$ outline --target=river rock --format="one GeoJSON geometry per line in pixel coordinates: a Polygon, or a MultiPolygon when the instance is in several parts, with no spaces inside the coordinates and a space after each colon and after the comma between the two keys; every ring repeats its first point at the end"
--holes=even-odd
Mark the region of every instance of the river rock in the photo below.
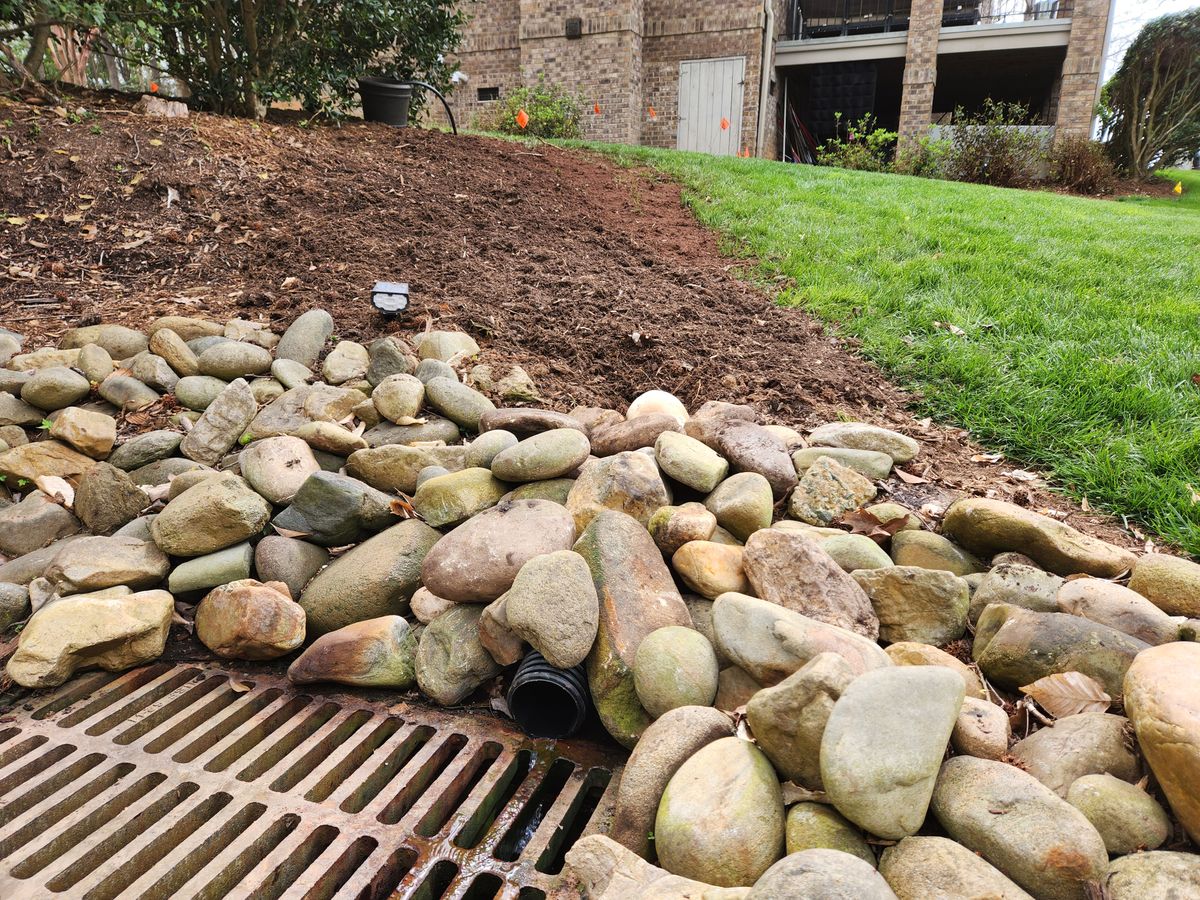
{"type": "Polygon", "coordinates": [[[425,384],[425,403],[462,428],[472,432],[478,432],[480,419],[482,415],[495,409],[495,405],[484,395],[454,379],[446,378],[436,378],[425,384]]]}
{"type": "Polygon", "coordinates": [[[309,422],[294,430],[293,436],[303,440],[313,449],[341,457],[347,457],[358,450],[367,449],[368,445],[364,439],[348,429],[331,422],[309,422]]]}
{"type": "Polygon", "coordinates": [[[148,495],[135,484],[128,474],[106,463],[99,463],[81,477],[75,495],[74,512],[93,534],[109,534],[137,517],[151,503],[148,495]]]}
{"type": "Polygon", "coordinates": [[[957,843],[944,837],[928,836],[911,836],[884,850],[879,862],[879,871],[900,900],[924,900],[960,898],[964,900],[1035,900],[1032,896],[979,856],[957,843]]]}
{"type": "Polygon", "coordinates": [[[1172,809],[1193,841],[1200,842],[1200,793],[1195,789],[1200,782],[1200,644],[1175,642],[1145,650],[1137,656],[1125,677],[1124,686],[1125,710],[1134,726],[1141,751],[1162,789],[1172,809]]]}
{"type": "Polygon", "coordinates": [[[718,739],[734,735],[733,723],[727,715],[707,706],[683,706],[668,711],[646,728],[625,765],[617,790],[609,836],[641,856],[649,854],[650,840],[661,796],[670,779],[683,763],[703,747],[718,739]]]}
{"type": "Polygon", "coordinates": [[[0,454],[0,472],[9,477],[8,484],[20,488],[19,480],[24,479],[31,482],[43,476],[58,476],[69,480],[74,479],[88,471],[95,465],[95,460],[82,454],[62,443],[52,440],[46,440],[14,447],[0,454]]]}
{"type": "Polygon", "coordinates": [[[727,477],[704,501],[705,507],[715,515],[718,524],[730,532],[741,541],[746,541],[753,532],[770,527],[774,502],[770,484],[764,476],[754,472],[744,472],[727,477]]]}
{"type": "Polygon", "coordinates": [[[238,459],[242,475],[256,491],[274,504],[289,503],[308,477],[321,470],[308,444],[300,438],[288,436],[279,436],[253,442],[240,452],[238,459]]]}
{"type": "Polygon", "coordinates": [[[487,680],[498,674],[501,668],[479,641],[479,621],[483,608],[476,605],[457,605],[432,621],[421,634],[416,655],[416,675],[421,691],[436,703],[445,706],[457,704],[487,680]]]}
{"type": "Polygon", "coordinates": [[[985,609],[978,622],[972,650],[973,658],[987,678],[1003,688],[1014,690],[1050,674],[1077,670],[1099,681],[1110,696],[1120,696],[1126,671],[1135,656],[1149,645],[1109,627],[1081,618],[1060,613],[1038,613],[1007,604],[992,604],[985,609]]]}
{"type": "Polygon", "coordinates": [[[507,597],[504,595],[483,607],[478,624],[478,638],[483,647],[500,666],[508,666],[517,663],[525,654],[525,644],[509,627],[506,610],[507,597]]]}
{"type": "Polygon", "coordinates": [[[249,543],[243,543],[203,556],[193,558],[178,565],[171,571],[168,581],[168,589],[175,595],[212,588],[221,585],[250,578],[254,550],[249,543]]]}
{"type": "Polygon", "coordinates": [[[491,470],[496,477],[509,482],[525,482],[545,480],[562,477],[574,471],[588,459],[590,448],[588,438],[580,431],[565,428],[545,431],[527,438],[513,446],[500,451],[491,461],[491,470]]]}
{"type": "Polygon", "coordinates": [[[647,527],[660,550],[667,555],[672,555],[687,543],[694,541],[708,541],[716,527],[716,517],[700,503],[691,502],[676,506],[665,506],[656,511],[648,522],[647,527]]]}
{"type": "Polygon", "coordinates": [[[70,407],[59,411],[53,422],[49,432],[52,438],[62,441],[82,453],[94,459],[102,459],[109,455],[115,443],[117,428],[115,419],[109,415],[81,408],[70,407]]]}
{"type": "Polygon", "coordinates": [[[1200,565],[1186,559],[1159,553],[1150,553],[1139,558],[1134,566],[1129,588],[1143,596],[1167,614],[1195,618],[1200,618],[1200,565]]]}
{"type": "Polygon", "coordinates": [[[419,520],[411,519],[399,523],[370,538],[336,559],[312,579],[298,600],[307,615],[307,629],[310,636],[324,634],[363,620],[404,613],[409,599],[420,584],[420,568],[426,555],[442,535],[419,520]]]}
{"type": "Polygon", "coordinates": [[[550,665],[563,669],[570,668],[584,661],[594,643],[599,624],[599,602],[591,572],[585,559],[574,551],[565,550],[534,556],[523,564],[507,594],[506,615],[510,629],[544,656],[550,665]]]}
{"type": "Polygon", "coordinates": [[[575,541],[574,520],[564,508],[549,501],[528,500],[502,503],[475,515],[439,541],[422,564],[422,581],[434,594],[455,602],[476,603],[494,600],[509,589],[521,568],[532,558],[557,551],[569,550],[575,541]]]}
{"type": "Polygon", "coordinates": [[[156,391],[130,375],[121,374],[119,369],[102,382],[98,388],[99,395],[113,405],[127,411],[140,410],[157,402],[162,398],[156,391]]]}
{"type": "Polygon", "coordinates": [[[427,624],[447,610],[453,607],[455,603],[436,596],[425,587],[421,587],[415,591],[410,601],[410,611],[413,617],[423,624],[427,624]]]}
{"type": "Polygon", "coordinates": [[[1160,805],[1140,787],[1107,773],[1095,773],[1080,777],[1071,784],[1066,794],[1067,801],[1082,812],[1101,835],[1109,854],[1126,854],[1141,850],[1155,850],[1165,842],[1171,833],[1171,821],[1160,805]]]}
{"type": "Polygon", "coordinates": [[[488,469],[473,468],[442,475],[425,481],[417,488],[413,498],[413,508],[430,525],[436,527],[458,524],[497,504],[508,490],[506,485],[494,477],[488,469]]]}
{"type": "Polygon", "coordinates": [[[982,699],[968,696],[964,700],[951,737],[952,746],[958,754],[997,760],[1002,759],[1009,754],[1010,723],[1007,714],[1002,707],[982,699]]]}
{"type": "Polygon", "coordinates": [[[704,636],[692,628],[676,625],[657,629],[643,639],[637,649],[633,668],[635,688],[639,702],[652,717],[657,718],[672,709],[687,706],[711,706],[717,692],[718,662],[712,646],[704,636]]]}
{"type": "Polygon", "coordinates": [[[743,900],[750,888],[719,888],[675,875],[651,864],[607,836],[599,834],[590,834],[579,839],[565,855],[564,875],[572,885],[577,883],[579,891],[590,900],[705,900],[743,900]]]}
{"type": "Polygon", "coordinates": [[[45,571],[44,576],[60,594],[88,592],[123,585],[135,590],[155,586],[165,578],[170,568],[170,560],[154,543],[127,537],[87,536],[68,544],[54,557],[45,571]]]}
{"type": "Polygon", "coordinates": [[[1002,563],[994,567],[984,575],[972,595],[968,617],[975,624],[988,604],[998,603],[1009,604],[1039,612],[1059,612],[1057,594],[1065,582],[1062,578],[1034,567],[1017,563],[1002,563]]]}
{"type": "Polygon", "coordinates": [[[944,763],[934,792],[932,810],[952,838],[980,855],[1019,885],[1049,900],[1083,900],[1086,883],[1102,881],[1109,861],[1100,835],[1084,816],[1027,773],[1005,763],[960,755],[944,763]]]}
{"type": "Polygon", "coordinates": [[[0,635],[5,634],[14,624],[28,617],[30,610],[30,603],[28,586],[10,583],[0,583],[0,635]]]}
{"type": "Polygon", "coordinates": [[[115,449],[108,457],[107,462],[119,469],[128,472],[170,457],[176,450],[183,437],[181,433],[163,430],[149,432],[130,438],[115,449]]]}
{"type": "Polygon", "coordinates": [[[717,641],[718,653],[743,669],[762,685],[777,684],[821,652],[835,652],[844,658],[857,673],[891,665],[890,659],[873,641],[853,632],[812,619],[769,601],[729,592],[717,598],[713,606],[713,626],[717,641]]]}
{"type": "Polygon", "coordinates": [[[866,593],[879,619],[879,638],[887,642],[914,642],[942,646],[960,638],[966,630],[969,592],[966,582],[947,571],[900,565],[887,568],[859,571],[853,577],[866,593]]]}
{"type": "Polygon", "coordinates": [[[844,690],[831,712],[821,741],[820,764],[822,782],[831,802],[845,817],[874,835],[895,840],[915,833],[924,822],[937,775],[964,696],[963,682],[956,674],[937,666],[889,667],[862,674],[844,690]],[[897,747],[905,748],[902,756],[894,752],[897,747]]]}
{"type": "MultiPolygon", "coordinates": [[[[363,438],[371,448],[393,445],[420,446],[439,442],[450,444],[458,441],[462,436],[458,426],[450,420],[431,413],[424,413],[415,425],[399,425],[386,421],[382,421],[365,432],[363,438]]],[[[463,448],[449,448],[465,454],[463,448]]]]}
{"type": "Polygon", "coordinates": [[[966,690],[966,696],[983,699],[987,697],[980,679],[972,668],[944,651],[930,645],[912,642],[897,642],[887,647],[885,652],[895,665],[936,665],[946,667],[958,672],[963,679],[966,690]]]}
{"type": "Polygon", "coordinates": [[[425,384],[410,374],[397,373],[384,378],[373,390],[371,398],[380,415],[391,422],[405,424],[418,415],[425,398],[425,384]]]}
{"type": "Polygon", "coordinates": [[[631,420],[619,420],[597,425],[590,430],[591,450],[596,456],[605,457],[624,452],[630,452],[646,447],[653,447],[661,434],[665,432],[682,432],[682,427],[673,415],[654,413],[641,416],[631,420]]]}
{"type": "Polygon", "coordinates": [[[297,317],[284,333],[275,349],[277,358],[293,360],[300,363],[310,369],[314,368],[325,343],[333,333],[334,324],[331,316],[325,310],[312,309],[297,317]]]}
{"type": "Polygon", "coordinates": [[[271,375],[282,385],[285,390],[290,390],[307,384],[312,381],[315,377],[312,371],[300,363],[290,359],[275,359],[272,363],[270,371],[271,375]]]}
{"type": "Polygon", "coordinates": [[[43,368],[35,372],[29,380],[25,382],[21,390],[21,399],[26,403],[44,410],[56,410],[71,406],[85,398],[90,393],[90,385],[87,378],[72,369],[59,366],[43,368]]]}
{"type": "Polygon", "coordinates": [[[1060,796],[1065,797],[1071,784],[1084,775],[1107,772],[1126,781],[1135,781],[1141,776],[1141,767],[1133,749],[1134,743],[1131,723],[1125,717],[1099,712],[1085,712],[1059,719],[1053,726],[1039,729],[1014,745],[1011,752],[1024,769],[1060,796]]]}
{"type": "MultiPolygon", "coordinates": [[[[589,683],[598,714],[608,733],[629,748],[651,720],[637,699],[633,674],[635,655],[643,639],[653,631],[669,625],[690,625],[690,616],[667,567],[647,531],[632,517],[614,510],[605,510],[595,516],[574,547],[588,565],[599,600],[598,634],[587,660],[589,683]]],[[[510,622],[516,611],[510,610],[510,622]]]]}
{"type": "Polygon", "coordinates": [[[1110,900],[1145,900],[1150,897],[1165,900],[1189,900],[1200,895],[1200,857],[1193,853],[1163,851],[1130,854],[1113,861],[1105,885],[1110,900]]]}
{"type": "Polygon", "coordinates": [[[397,374],[412,374],[417,364],[417,360],[406,343],[399,336],[389,335],[377,339],[368,346],[368,353],[370,362],[366,375],[367,381],[373,386],[377,386],[390,376],[397,374]]]}
{"type": "Polygon", "coordinates": [[[1080,532],[1062,522],[1010,503],[982,498],[967,498],[951,505],[943,519],[943,534],[972,552],[986,556],[999,552],[1016,550],[1026,554],[1050,571],[1060,575],[1085,573],[1101,577],[1113,577],[1133,567],[1137,558],[1130,552],[1080,532]]]}
{"type": "Polygon", "coordinates": [[[6,672],[16,683],[29,688],[45,688],[61,685],[78,670],[94,668],[117,672],[153,661],[163,653],[174,610],[173,597],[165,591],[155,590],[114,597],[67,597],[47,605],[34,614],[22,631],[17,648],[8,662],[6,672]]]}
{"type": "Polygon", "coordinates": [[[505,499],[514,501],[521,500],[549,500],[565,507],[567,498],[574,483],[575,479],[567,478],[561,478],[527,483],[516,488],[507,495],[505,499]]]}
{"type": "Polygon", "coordinates": [[[257,410],[257,403],[246,382],[240,377],[230,383],[209,405],[195,425],[181,441],[179,451],[184,457],[209,465],[214,465],[237,444],[242,434],[252,421],[257,410]]]}
{"type": "Polygon", "coordinates": [[[821,457],[806,470],[790,500],[789,513],[793,518],[813,525],[826,526],[847,513],[858,509],[875,498],[876,490],[872,482],[857,472],[827,457],[821,457]]]}
{"type": "Polygon", "coordinates": [[[919,452],[920,446],[917,441],[895,431],[859,422],[832,422],[818,428],[809,435],[809,443],[814,446],[838,447],[861,450],[869,450],[886,454],[899,464],[911,461],[919,452]]]}
{"type": "Polygon", "coordinates": [[[752,589],[743,569],[743,548],[706,541],[692,541],[684,545],[673,554],[671,564],[673,569],[690,589],[709,599],[714,599],[721,594],[731,591],[749,593],[752,589]]]}
{"type": "Polygon", "coordinates": [[[199,366],[197,357],[179,334],[170,328],[165,327],[157,330],[150,336],[148,350],[164,359],[172,369],[180,377],[199,375],[199,366]]]}
{"type": "Polygon", "coordinates": [[[743,563],[746,575],[757,595],[813,619],[843,628],[874,640],[879,636],[879,621],[866,593],[821,547],[820,543],[799,533],[777,529],[763,529],[752,534],[746,544],[743,563]]]}
{"type": "Polygon", "coordinates": [[[290,597],[299,597],[310,580],[329,562],[330,554],[326,549],[304,541],[275,535],[262,538],[254,549],[254,569],[263,582],[282,582],[288,587],[290,597]]]}
{"type": "Polygon", "coordinates": [[[41,491],[35,490],[26,495],[20,502],[0,508],[0,553],[10,557],[20,557],[52,543],[65,536],[78,533],[82,528],[80,520],[61,504],[56,503],[41,491]]]}
{"type": "Polygon", "coordinates": [[[851,854],[832,849],[812,849],[789,854],[773,865],[755,884],[745,900],[791,900],[801,896],[833,900],[896,900],[896,896],[872,865],[851,854]]]}
{"type": "Polygon", "coordinates": [[[780,499],[799,483],[796,471],[784,441],[759,425],[743,421],[732,421],[718,432],[716,449],[726,459],[734,472],[754,472],[763,475],[770,485],[775,499],[780,499]]]}
{"type": "Polygon", "coordinates": [[[681,484],[706,494],[714,490],[728,473],[729,463],[716,452],[701,442],[684,434],[673,431],[663,431],[655,441],[655,455],[660,468],[670,477],[681,484]]]}
{"type": "Polygon", "coordinates": [[[652,457],[636,452],[622,452],[613,456],[591,460],[584,465],[568,496],[567,508],[574,517],[577,530],[581,533],[602,510],[616,510],[635,518],[645,528],[655,511],[671,502],[670,494],[652,457]]]}
{"type": "Polygon", "coordinates": [[[475,356],[480,352],[480,347],[471,336],[463,332],[439,330],[425,332],[417,341],[417,353],[421,360],[432,359],[448,361],[475,356]]]}
{"type": "Polygon", "coordinates": [[[77,365],[81,350],[77,348],[67,349],[57,349],[46,347],[29,353],[19,354],[12,357],[5,366],[9,369],[23,372],[33,371],[50,366],[60,366],[73,367],[77,365]]]}
{"type": "Polygon", "coordinates": [[[480,421],[480,432],[487,432],[497,430],[507,431],[522,439],[544,431],[555,429],[570,428],[586,433],[585,427],[576,419],[569,415],[555,411],[532,408],[505,408],[487,412],[480,421]]]}
{"type": "Polygon", "coordinates": [[[900,566],[915,566],[928,569],[943,570],[959,576],[988,571],[988,567],[977,558],[941,535],[921,530],[908,530],[898,532],[892,537],[891,554],[893,561],[900,566]]]}
{"type": "Polygon", "coordinates": [[[168,328],[176,332],[184,341],[188,341],[207,336],[218,336],[223,334],[223,326],[216,322],[196,317],[174,316],[169,315],[155,319],[146,330],[147,335],[152,338],[159,329],[168,328]]]}
{"type": "Polygon", "coordinates": [[[206,479],[170,501],[150,526],[155,543],[165,552],[173,556],[190,557],[204,555],[244,541],[261,531],[270,518],[271,506],[240,478],[224,474],[223,477],[206,479]]]}
{"type": "Polygon", "coordinates": [[[774,686],[757,690],[746,704],[748,722],[760,749],[766,754],[783,778],[812,790],[822,790],[819,753],[826,724],[837,700],[858,674],[845,659],[835,653],[818,653],[798,670],[774,686]]]}
{"type": "Polygon", "coordinates": [[[59,349],[68,349],[81,348],[89,344],[96,344],[103,348],[115,359],[126,359],[146,350],[148,346],[147,337],[144,333],[118,324],[100,324],[70,329],[60,340],[59,349]]]}
{"type": "Polygon", "coordinates": [[[874,868],[876,864],[876,857],[859,830],[835,810],[825,805],[814,802],[800,802],[790,807],[787,814],[785,826],[786,851],[789,855],[811,849],[822,849],[835,850],[858,857],[874,868]]]}
{"type": "Polygon", "coordinates": [[[198,364],[201,374],[218,378],[228,381],[262,374],[269,371],[272,360],[270,352],[264,348],[247,342],[227,340],[210,346],[198,355],[198,364]]]}
{"type": "Polygon", "coordinates": [[[462,448],[430,447],[413,447],[398,445],[386,445],[353,452],[347,460],[346,469],[349,474],[380,490],[410,494],[415,493],[417,476],[421,470],[429,466],[441,465],[452,471],[462,470],[462,448]]]}
{"type": "Polygon", "coordinates": [[[171,393],[175,387],[179,377],[164,358],[148,352],[143,352],[134,357],[128,368],[133,376],[155,390],[164,393],[171,393]]]}
{"type": "Polygon", "coordinates": [[[415,685],[415,660],[417,637],[404,618],[398,615],[387,615],[354,623],[318,637],[288,668],[288,677],[295,684],[334,682],[359,687],[377,687],[403,690],[415,685]]]}
{"type": "Polygon", "coordinates": [[[23,426],[35,425],[41,422],[45,415],[44,411],[38,408],[20,400],[8,393],[0,393],[0,425],[8,426],[12,425],[23,426]]]}
{"type": "Polygon", "coordinates": [[[769,761],[754,745],[733,736],[708,743],[678,768],[664,790],[655,821],[655,845],[660,862],[669,872],[711,884],[728,887],[753,884],[782,854],[784,847],[784,810],[779,784],[769,761]]]}
{"type": "Polygon", "coordinates": [[[1152,645],[1167,643],[1179,639],[1180,623],[1137,592],[1104,579],[1082,578],[1064,583],[1057,592],[1056,601],[1059,611],[1099,622],[1152,645]]]}
{"type": "Polygon", "coordinates": [[[338,342],[326,357],[322,367],[322,375],[326,383],[340,385],[353,379],[364,377],[370,362],[369,354],[366,347],[353,341],[344,340],[338,342]]]}
{"type": "Polygon", "coordinates": [[[519,441],[515,434],[501,429],[483,432],[470,443],[465,451],[464,462],[467,467],[477,467],[490,468],[493,461],[499,453],[516,446],[519,441]]]}
{"type": "Polygon", "coordinates": [[[838,565],[843,571],[849,573],[859,570],[867,570],[891,567],[894,563],[884,550],[873,540],[862,534],[852,534],[840,533],[820,540],[821,547],[838,565]]]}
{"type": "Polygon", "coordinates": [[[202,375],[193,375],[180,378],[173,388],[176,400],[183,408],[199,411],[204,411],[229,384],[223,379],[202,375]]]}
{"type": "Polygon", "coordinates": [[[889,476],[893,462],[892,458],[885,453],[869,450],[827,447],[809,447],[792,452],[792,460],[798,474],[803,476],[816,461],[823,457],[831,459],[839,464],[856,472],[873,481],[885,480],[889,476]]]}
{"type": "Polygon", "coordinates": [[[230,582],[214,589],[205,596],[196,609],[195,630],[197,638],[218,656],[231,659],[258,660],[274,659],[287,654],[302,644],[305,636],[304,612],[291,598],[285,585],[279,582],[263,583],[249,578],[230,582]]]}

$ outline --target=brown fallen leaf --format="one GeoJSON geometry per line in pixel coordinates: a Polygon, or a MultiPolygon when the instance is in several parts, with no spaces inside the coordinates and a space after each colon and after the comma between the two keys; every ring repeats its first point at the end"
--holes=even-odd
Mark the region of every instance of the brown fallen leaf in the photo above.
{"type": "Polygon", "coordinates": [[[905,525],[907,517],[901,516],[890,519],[885,522],[865,509],[858,509],[845,514],[838,519],[835,524],[848,525],[852,534],[859,534],[864,535],[881,545],[890,540],[893,535],[905,525]]]}
{"type": "Polygon", "coordinates": [[[1094,679],[1076,670],[1046,676],[1029,685],[1023,686],[1019,689],[1035,701],[1053,717],[1060,718],[1085,712],[1106,712],[1109,708],[1113,699],[1103,690],[1102,685],[1094,679]]]}
{"type": "Polygon", "coordinates": [[[244,693],[252,690],[252,685],[246,682],[234,681],[230,683],[230,689],[237,693],[244,693]]]}
{"type": "Polygon", "coordinates": [[[906,471],[898,467],[894,469],[895,473],[900,480],[911,485],[928,483],[928,479],[923,477],[906,471]]]}
{"type": "Polygon", "coordinates": [[[391,500],[389,506],[392,513],[407,519],[416,517],[417,515],[410,498],[402,494],[391,500]]]}
{"type": "Polygon", "coordinates": [[[284,537],[302,539],[311,536],[311,533],[291,530],[275,525],[272,526],[279,535],[284,537]]]}

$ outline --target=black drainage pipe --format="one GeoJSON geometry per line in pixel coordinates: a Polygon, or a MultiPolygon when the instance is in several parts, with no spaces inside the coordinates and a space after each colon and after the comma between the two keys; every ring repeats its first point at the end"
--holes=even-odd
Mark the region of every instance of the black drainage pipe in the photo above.
{"type": "Polygon", "coordinates": [[[565,738],[577,732],[585,723],[591,707],[591,703],[585,667],[582,663],[570,669],[559,669],[551,666],[538,651],[530,651],[523,659],[514,676],[507,693],[507,703],[514,719],[529,736],[545,738],[565,738]]]}

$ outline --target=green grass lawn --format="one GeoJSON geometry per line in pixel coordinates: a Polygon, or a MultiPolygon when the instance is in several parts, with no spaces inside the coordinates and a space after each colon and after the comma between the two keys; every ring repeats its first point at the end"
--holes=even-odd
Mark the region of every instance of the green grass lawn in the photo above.
{"type": "Polygon", "coordinates": [[[1132,198],[1125,202],[1180,209],[1189,209],[1196,212],[1200,212],[1200,170],[1163,170],[1159,176],[1173,184],[1181,183],[1183,190],[1182,195],[1166,198],[1132,198]]]}
{"type": "Polygon", "coordinates": [[[808,310],[861,340],[864,351],[900,383],[921,391],[923,412],[968,428],[976,438],[1024,463],[1044,467],[1075,495],[1141,522],[1194,554],[1200,551],[1200,388],[1192,379],[1200,370],[1200,218],[1193,203],[1200,194],[1200,178],[1190,184],[1192,207],[1177,201],[1122,203],[896,176],[636,148],[595,147],[627,163],[648,163],[679,179],[700,219],[727,235],[735,249],[757,256],[766,275],[786,275],[793,281],[779,301],[808,310]],[[960,337],[934,322],[956,326],[966,333],[960,337]]]}

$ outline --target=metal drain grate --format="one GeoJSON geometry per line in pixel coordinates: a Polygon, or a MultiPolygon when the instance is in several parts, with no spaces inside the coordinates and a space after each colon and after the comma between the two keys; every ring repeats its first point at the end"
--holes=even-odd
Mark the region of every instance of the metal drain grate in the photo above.
{"type": "Polygon", "coordinates": [[[565,853],[579,836],[607,821],[611,810],[615,756],[588,743],[532,741],[492,718],[454,715],[403,703],[386,709],[346,694],[307,695],[277,676],[245,676],[207,665],[175,666],[161,664],[119,675],[91,674],[0,722],[0,896],[8,900],[60,896],[87,900],[232,897],[275,898],[514,898],[529,900],[550,896],[565,853]]]}

